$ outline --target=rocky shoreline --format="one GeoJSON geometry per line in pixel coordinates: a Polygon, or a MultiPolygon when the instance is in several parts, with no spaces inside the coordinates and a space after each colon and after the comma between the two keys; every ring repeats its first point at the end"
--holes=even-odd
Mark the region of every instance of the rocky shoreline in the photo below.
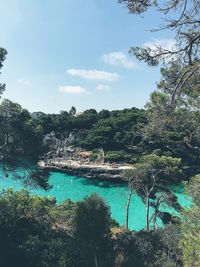
{"type": "Polygon", "coordinates": [[[109,163],[104,161],[105,155],[103,148],[97,149],[94,153],[94,151],[85,150],[82,148],[72,145],[74,140],[77,138],[76,134],[70,133],[65,138],[59,139],[57,138],[55,133],[52,132],[44,137],[43,144],[47,147],[49,151],[44,155],[38,163],[39,167],[44,168],[49,170],[61,172],[77,176],[88,178],[107,180],[113,180],[117,182],[125,182],[124,171],[132,168],[132,165],[124,163],[121,164],[117,163],[109,163]]]}
{"type": "Polygon", "coordinates": [[[114,164],[104,163],[99,164],[97,163],[90,163],[92,162],[87,163],[74,160],[65,159],[61,158],[56,158],[52,159],[45,159],[38,162],[39,167],[47,169],[52,171],[56,171],[66,173],[77,176],[88,178],[99,179],[119,182],[123,182],[125,181],[124,174],[123,176],[124,171],[132,168],[132,166],[127,164],[120,164],[112,163],[114,164]]]}

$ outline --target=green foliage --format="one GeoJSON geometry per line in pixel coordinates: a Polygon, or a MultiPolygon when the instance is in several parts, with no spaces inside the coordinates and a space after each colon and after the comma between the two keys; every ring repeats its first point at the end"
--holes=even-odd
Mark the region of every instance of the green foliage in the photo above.
{"type": "Polygon", "coordinates": [[[190,196],[191,196],[193,201],[193,205],[197,206],[195,207],[200,207],[200,194],[199,196],[200,188],[200,174],[197,175],[193,177],[192,178],[189,183],[185,183],[185,193],[190,196]]]}
{"type": "Polygon", "coordinates": [[[137,161],[137,157],[132,154],[129,152],[127,152],[123,150],[118,150],[120,151],[108,151],[105,156],[105,161],[112,162],[120,162],[124,163],[122,162],[136,163],[137,161]]]}
{"type": "Polygon", "coordinates": [[[165,23],[160,26],[157,25],[157,29],[162,31],[167,30],[173,31],[175,35],[175,44],[168,49],[162,44],[156,43],[148,47],[131,47],[129,52],[140,60],[151,66],[156,66],[162,62],[161,75],[161,80],[158,84],[159,91],[153,92],[149,103],[147,103],[147,113],[148,123],[144,130],[144,142],[143,151],[150,153],[156,149],[162,149],[163,153],[170,152],[172,156],[182,158],[184,163],[187,167],[186,175],[190,177],[199,172],[200,144],[200,131],[199,127],[200,123],[199,105],[200,97],[200,74],[199,76],[200,63],[199,59],[200,55],[200,37],[198,29],[200,25],[199,16],[199,5],[198,1],[177,0],[168,1],[152,0],[143,0],[139,1],[133,0],[120,0],[117,2],[125,4],[131,14],[141,14],[151,9],[155,9],[166,17],[165,23]]]}
{"type": "Polygon", "coordinates": [[[132,177],[133,181],[135,181],[139,183],[139,187],[143,185],[148,185],[149,183],[150,187],[152,182],[151,177],[152,175],[156,176],[156,182],[158,182],[158,188],[154,190],[158,190],[163,188],[167,185],[180,182],[181,178],[183,174],[181,168],[181,159],[171,157],[167,156],[159,156],[155,154],[150,154],[141,158],[139,162],[135,164],[133,169],[129,171],[126,172],[127,177],[132,177]]]}
{"type": "Polygon", "coordinates": [[[140,267],[158,267],[163,266],[168,267],[172,266],[182,267],[181,262],[181,253],[178,247],[179,237],[179,232],[177,228],[170,226],[165,229],[160,229],[155,232],[151,231],[131,232],[128,231],[119,233],[112,237],[110,228],[117,225],[111,220],[109,208],[103,200],[95,194],[85,198],[77,203],[67,200],[63,203],[57,206],[55,199],[44,198],[36,196],[32,196],[26,191],[15,192],[11,190],[1,192],[0,198],[0,248],[1,252],[0,265],[6,267],[18,266],[35,267],[87,267],[101,266],[106,267],[130,267],[135,266],[140,267]],[[120,259],[122,265],[117,265],[120,259]]]}
{"type": "MultiPolygon", "coordinates": [[[[77,142],[77,144],[86,148],[92,149],[99,148],[103,147],[105,151],[116,150],[127,150],[127,147],[140,144],[141,138],[141,129],[146,122],[146,116],[145,111],[134,108],[132,109],[127,109],[120,111],[101,111],[97,114],[90,117],[90,122],[87,122],[87,128],[85,127],[88,131],[84,138],[80,138],[80,141],[77,142]],[[90,127],[89,129],[88,124],[90,127]]],[[[83,117],[86,116],[84,112],[81,117],[81,115],[76,118],[78,120],[84,121],[83,117]]],[[[84,130],[83,123],[78,123],[80,128],[82,124],[82,128],[84,130]]]]}
{"type": "Polygon", "coordinates": [[[110,228],[110,222],[111,220],[110,215],[110,211],[108,207],[105,203],[98,195],[94,194],[84,199],[84,201],[77,202],[77,208],[76,208],[74,221],[75,233],[80,240],[82,240],[92,247],[98,247],[104,237],[109,234],[110,228]]]}
{"type": "Polygon", "coordinates": [[[186,220],[183,224],[182,226],[182,230],[183,236],[181,240],[180,245],[183,251],[183,261],[185,265],[183,266],[191,267],[200,265],[200,258],[199,254],[200,248],[200,231],[198,221],[199,223],[199,218],[200,214],[198,209],[192,208],[189,212],[185,212],[186,220]]]}
{"type": "Polygon", "coordinates": [[[94,266],[94,255],[96,255],[97,259],[101,266],[112,266],[111,254],[112,255],[111,243],[109,239],[111,221],[109,208],[99,196],[93,195],[84,199],[76,204],[68,200],[57,206],[55,199],[44,198],[36,196],[32,196],[26,191],[15,192],[11,190],[1,192],[0,198],[0,248],[1,252],[0,265],[6,267],[17,266],[60,267],[77,267],[94,266]]]}
{"type": "Polygon", "coordinates": [[[106,262],[104,257],[108,254],[109,246],[109,239],[111,222],[110,211],[109,207],[106,204],[97,194],[93,194],[90,196],[85,198],[84,200],[77,203],[77,207],[75,211],[74,222],[73,224],[75,236],[79,242],[83,253],[83,257],[85,261],[85,265],[89,267],[95,266],[95,262],[100,262],[100,266],[110,266],[106,262]]]}
{"type": "Polygon", "coordinates": [[[134,168],[126,171],[125,174],[131,193],[134,190],[142,199],[146,206],[146,229],[149,230],[150,228],[150,222],[152,221],[154,228],[157,228],[157,216],[165,223],[169,223],[171,219],[170,213],[169,215],[169,220],[164,219],[163,214],[160,210],[161,203],[165,203],[177,209],[180,209],[180,205],[178,203],[177,198],[169,189],[169,185],[173,183],[179,183],[183,175],[181,168],[181,159],[165,156],[159,156],[155,154],[151,154],[141,158],[140,162],[134,165],[134,168]],[[150,219],[149,214],[149,210],[150,206],[154,206],[154,213],[150,219]],[[150,200],[153,199],[153,201],[150,200]]]}
{"type": "Polygon", "coordinates": [[[182,267],[181,254],[179,247],[179,241],[180,237],[178,229],[169,225],[166,229],[160,229],[156,232],[152,231],[148,232],[144,231],[136,232],[128,232],[117,234],[115,244],[116,263],[121,262],[121,264],[115,266],[126,267],[130,267],[134,266],[141,267],[182,267]]]}
{"type": "Polygon", "coordinates": [[[200,212],[200,198],[199,194],[200,184],[200,175],[195,175],[197,176],[193,177],[188,185],[186,185],[186,193],[190,195],[192,197],[193,201],[193,206],[190,208],[185,210],[183,213],[184,220],[181,227],[182,237],[181,242],[180,240],[180,245],[183,251],[183,258],[184,266],[190,267],[195,266],[199,266],[200,264],[200,257],[199,253],[200,249],[200,228],[199,224],[200,212]]]}
{"type": "Polygon", "coordinates": [[[182,158],[183,165],[187,166],[187,171],[186,175],[189,177],[195,175],[199,171],[200,143],[200,131],[199,124],[200,126],[199,103],[199,73],[195,74],[194,77],[189,80],[185,83],[176,100],[176,103],[172,106],[171,101],[173,93],[173,87],[176,83],[178,77],[186,70],[178,64],[173,63],[167,68],[162,68],[161,71],[162,78],[158,86],[158,90],[152,93],[150,100],[146,105],[148,122],[143,131],[144,141],[144,150],[149,150],[151,152],[157,149],[161,149],[164,154],[169,153],[175,157],[182,158]]]}
{"type": "Polygon", "coordinates": [[[70,117],[71,116],[75,116],[76,114],[76,108],[73,106],[72,106],[69,112],[70,117]]]}
{"type": "Polygon", "coordinates": [[[0,152],[1,152],[4,158],[8,158],[13,157],[20,154],[25,156],[26,158],[33,159],[38,157],[42,152],[43,129],[41,125],[36,124],[32,119],[29,112],[21,107],[19,104],[12,102],[8,99],[4,99],[0,105],[0,140],[1,148],[0,152]]]}
{"type": "Polygon", "coordinates": [[[93,150],[91,155],[90,156],[90,160],[94,161],[98,159],[100,155],[100,151],[96,149],[97,150],[93,150]]]}
{"type": "MultiPolygon", "coordinates": [[[[3,66],[3,63],[6,58],[7,53],[6,49],[0,47],[0,71],[3,66]]],[[[1,96],[5,90],[5,84],[0,83],[0,98],[1,96]]],[[[0,73],[1,75],[1,71],[0,73]]]]}
{"type": "MultiPolygon", "coordinates": [[[[35,124],[40,126],[44,134],[54,131],[58,137],[68,137],[69,133],[73,133],[75,137],[73,144],[77,146],[92,150],[103,148],[105,152],[115,151],[120,154],[124,153],[124,156],[120,157],[116,156],[116,160],[121,160],[135,162],[135,158],[141,154],[140,144],[142,139],[142,132],[141,130],[147,122],[146,117],[146,111],[135,108],[130,109],[118,110],[113,111],[103,110],[98,113],[93,109],[87,110],[82,113],[72,117],[67,111],[63,111],[59,114],[42,114],[33,120],[35,124]],[[133,150],[134,145],[137,149],[137,151],[133,150]]],[[[112,156],[108,156],[108,160],[111,160],[112,156]]]]}
{"type": "Polygon", "coordinates": [[[169,30],[173,31],[175,35],[174,38],[175,44],[168,48],[158,42],[153,45],[142,47],[131,47],[130,54],[136,56],[139,60],[144,62],[151,66],[157,66],[160,62],[165,66],[175,62],[175,64],[188,68],[185,72],[176,79],[175,86],[171,86],[173,92],[172,103],[178,95],[179,98],[179,91],[181,91],[187,81],[191,79],[194,75],[199,72],[199,65],[200,47],[199,43],[200,37],[198,29],[200,25],[199,16],[199,1],[175,0],[168,1],[154,0],[143,0],[139,1],[135,0],[118,0],[119,3],[124,3],[127,7],[130,13],[139,14],[146,12],[152,8],[159,12],[166,17],[164,24],[160,23],[156,26],[157,30],[169,30]]]}
{"type": "Polygon", "coordinates": [[[36,196],[32,196],[26,191],[14,192],[11,190],[3,191],[0,196],[0,233],[0,251],[1,249],[0,265],[5,267],[20,266],[56,267],[54,266],[62,267],[64,266],[69,267],[73,266],[78,267],[82,267],[78,246],[67,230],[70,226],[70,222],[71,214],[75,207],[73,203],[67,201],[61,205],[57,206],[56,205],[55,199],[49,199],[36,196]]]}
{"type": "MultiPolygon", "coordinates": [[[[92,150],[103,148],[105,152],[105,160],[111,162],[122,162],[135,163],[144,155],[159,150],[160,155],[168,155],[181,158],[185,166],[191,165],[195,166],[199,156],[198,150],[199,140],[198,112],[184,109],[174,110],[169,112],[168,107],[169,96],[165,93],[154,92],[147,106],[147,112],[135,108],[112,111],[111,112],[103,110],[98,113],[94,109],[87,110],[81,114],[76,116],[71,116],[67,111],[63,111],[59,114],[47,114],[41,113],[35,117],[26,110],[21,108],[19,105],[8,100],[4,100],[0,106],[0,126],[2,130],[0,134],[0,140],[3,148],[5,144],[6,127],[8,131],[7,137],[9,144],[2,151],[5,156],[20,154],[30,159],[37,159],[46,150],[42,144],[43,136],[53,130],[58,138],[68,137],[71,132],[74,136],[73,145],[92,150]],[[183,141],[190,137],[192,134],[192,139],[188,145],[183,141]]],[[[98,158],[97,154],[93,154],[93,159],[98,158]]]]}

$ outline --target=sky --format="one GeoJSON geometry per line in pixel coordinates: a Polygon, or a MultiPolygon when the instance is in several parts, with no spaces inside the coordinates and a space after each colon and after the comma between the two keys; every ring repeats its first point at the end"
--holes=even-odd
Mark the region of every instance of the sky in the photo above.
{"type": "Polygon", "coordinates": [[[106,109],[112,110],[135,107],[142,108],[148,100],[151,92],[155,90],[160,77],[159,67],[154,68],[146,66],[128,53],[130,46],[143,46],[158,43],[169,47],[173,45],[173,35],[169,32],[162,31],[154,33],[148,31],[161,23],[162,15],[152,10],[143,16],[129,14],[127,8],[113,0],[9,0],[0,0],[1,13],[0,20],[0,47],[6,48],[8,52],[7,58],[2,69],[1,82],[6,82],[6,91],[3,96],[17,103],[31,111],[41,111],[49,113],[57,113],[63,110],[68,110],[74,105],[79,112],[93,107],[97,110],[106,109]]]}

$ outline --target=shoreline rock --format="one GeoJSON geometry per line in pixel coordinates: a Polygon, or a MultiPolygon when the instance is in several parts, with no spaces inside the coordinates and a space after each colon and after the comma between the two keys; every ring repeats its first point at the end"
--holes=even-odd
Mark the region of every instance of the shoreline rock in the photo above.
{"type": "Polygon", "coordinates": [[[53,158],[55,159],[48,159],[42,160],[38,162],[39,167],[54,171],[71,174],[72,175],[88,178],[105,180],[119,182],[125,182],[125,179],[123,175],[123,171],[126,170],[130,169],[133,167],[131,165],[119,164],[112,164],[104,163],[100,164],[94,163],[86,163],[84,162],[82,163],[78,161],[74,160],[58,158],[53,158]]]}

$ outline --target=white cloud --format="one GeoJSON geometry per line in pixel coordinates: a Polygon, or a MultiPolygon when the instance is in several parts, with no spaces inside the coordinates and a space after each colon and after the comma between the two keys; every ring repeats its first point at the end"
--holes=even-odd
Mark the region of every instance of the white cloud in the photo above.
{"type": "Polygon", "coordinates": [[[89,92],[84,88],[80,86],[60,86],[58,90],[63,93],[70,94],[77,94],[75,95],[85,94],[89,92]]]}
{"type": "Polygon", "coordinates": [[[108,91],[112,88],[111,87],[107,85],[100,84],[96,86],[96,90],[101,91],[108,91]]]}
{"type": "Polygon", "coordinates": [[[176,49],[176,43],[174,39],[156,39],[150,42],[147,42],[143,44],[143,47],[148,47],[152,49],[155,49],[160,46],[165,49],[171,51],[175,51],[176,49]]]}
{"type": "Polygon", "coordinates": [[[104,71],[94,70],[76,69],[68,69],[66,73],[72,76],[76,76],[89,80],[94,80],[111,81],[115,81],[119,79],[119,74],[115,73],[108,72],[104,71]]]}
{"type": "Polygon", "coordinates": [[[175,51],[177,50],[176,43],[174,39],[156,39],[152,41],[144,43],[143,46],[145,48],[149,47],[152,51],[150,53],[151,56],[159,56],[157,57],[163,60],[163,62],[168,63],[170,60],[175,59],[176,59],[176,54],[162,54],[160,57],[159,55],[162,50],[171,51],[175,51]]]}
{"type": "Polygon", "coordinates": [[[31,85],[31,82],[27,80],[21,79],[20,78],[17,82],[24,85],[31,85]]]}
{"type": "Polygon", "coordinates": [[[118,51],[116,52],[111,53],[107,54],[104,54],[103,57],[104,62],[111,65],[116,66],[121,66],[127,68],[137,68],[137,66],[133,61],[129,60],[126,54],[122,52],[118,51]]]}

